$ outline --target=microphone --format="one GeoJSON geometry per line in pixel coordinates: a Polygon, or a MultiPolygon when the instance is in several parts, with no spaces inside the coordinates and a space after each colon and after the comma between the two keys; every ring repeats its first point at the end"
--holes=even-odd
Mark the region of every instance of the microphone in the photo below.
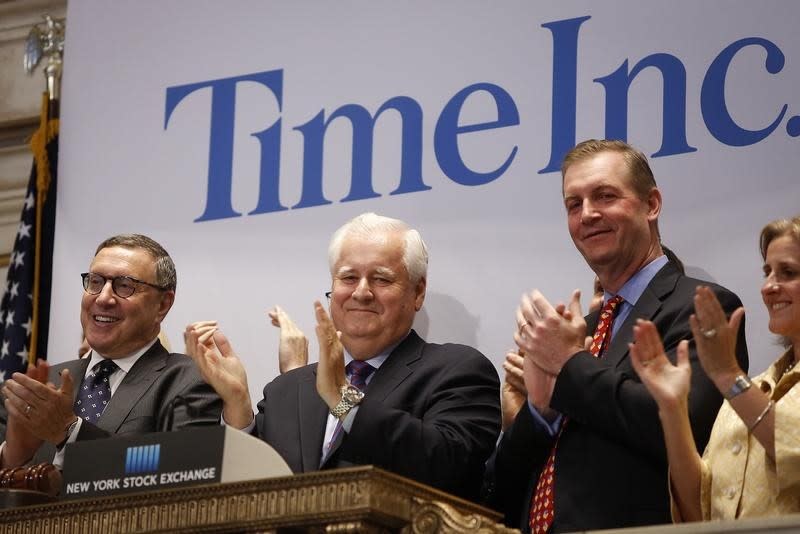
{"type": "Polygon", "coordinates": [[[176,410],[183,406],[189,418],[198,416],[197,411],[193,405],[182,395],[176,395],[167,405],[165,418],[163,426],[164,431],[173,431],[175,417],[174,416],[176,410]]]}

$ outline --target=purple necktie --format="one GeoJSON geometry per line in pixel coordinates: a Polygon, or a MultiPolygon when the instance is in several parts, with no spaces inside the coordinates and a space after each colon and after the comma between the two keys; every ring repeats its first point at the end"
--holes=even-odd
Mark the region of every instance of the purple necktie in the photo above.
{"type": "MultiPolygon", "coordinates": [[[[368,362],[357,360],[352,360],[346,367],[346,371],[350,376],[349,381],[351,385],[362,391],[366,388],[366,379],[376,370],[368,362]]],[[[326,456],[330,451],[330,449],[336,441],[341,433],[342,429],[342,420],[339,419],[331,438],[326,447],[326,456]]]]}

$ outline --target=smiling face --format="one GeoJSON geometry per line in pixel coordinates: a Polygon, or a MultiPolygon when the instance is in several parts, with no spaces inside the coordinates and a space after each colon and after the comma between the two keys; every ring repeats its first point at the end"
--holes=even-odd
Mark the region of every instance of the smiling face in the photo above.
{"type": "Polygon", "coordinates": [[[330,310],[334,324],[341,333],[341,342],[355,359],[366,359],[377,355],[385,349],[398,341],[410,330],[416,313],[421,307],[424,300],[426,283],[424,277],[415,284],[411,282],[403,260],[404,244],[402,232],[377,232],[369,237],[355,235],[344,238],[338,260],[334,265],[330,310]]]}
{"type": "Polygon", "coordinates": [[[138,283],[135,292],[127,299],[117,296],[112,289],[111,279],[118,276],[127,276],[151,283],[156,284],[155,262],[148,252],[140,248],[110,247],[99,250],[93,260],[88,271],[104,276],[108,280],[99,294],[94,295],[84,292],[81,304],[81,322],[86,339],[91,347],[108,358],[115,358],[127,356],[140,349],[158,335],[161,323],[174,301],[174,291],[163,291],[138,283]]]}
{"type": "Polygon", "coordinates": [[[603,287],[610,292],[615,292],[634,274],[642,267],[661,254],[656,225],[661,206],[661,197],[658,189],[652,188],[645,199],[640,198],[632,186],[628,168],[621,153],[611,151],[605,151],[570,165],[564,174],[563,186],[569,231],[574,243],[589,265],[598,276],[603,287]]]}
{"type": "Polygon", "coordinates": [[[767,308],[769,316],[769,328],[771,332],[789,339],[796,348],[800,343],[800,242],[790,235],[783,235],[772,240],[768,246],[764,266],[765,280],[761,290],[763,300],[767,308]]]}

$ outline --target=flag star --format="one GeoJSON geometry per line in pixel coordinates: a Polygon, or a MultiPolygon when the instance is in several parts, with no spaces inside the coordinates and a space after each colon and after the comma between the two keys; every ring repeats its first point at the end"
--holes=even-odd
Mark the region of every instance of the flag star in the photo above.
{"type": "Polygon", "coordinates": [[[29,317],[26,323],[25,322],[22,326],[26,331],[27,335],[30,336],[32,328],[32,319],[29,317]]]}
{"type": "Polygon", "coordinates": [[[25,200],[24,207],[25,211],[26,210],[33,208],[35,204],[35,200],[32,192],[27,195],[27,196],[25,200]]]}
{"type": "Polygon", "coordinates": [[[22,221],[19,226],[18,232],[18,236],[21,237],[30,237],[30,232],[32,225],[26,224],[22,221]]]}
{"type": "Polygon", "coordinates": [[[25,254],[25,252],[21,252],[17,253],[16,258],[14,261],[15,266],[19,267],[20,266],[24,264],[24,260],[23,258],[25,254]]]}
{"type": "Polygon", "coordinates": [[[14,320],[14,311],[9,310],[5,319],[5,323],[7,327],[12,326],[13,326],[14,320]]]}
{"type": "Polygon", "coordinates": [[[17,354],[23,362],[27,362],[29,354],[27,349],[28,348],[23,346],[23,349],[17,353],[17,354]]]}
{"type": "Polygon", "coordinates": [[[17,296],[18,294],[19,286],[19,282],[14,282],[10,289],[10,294],[12,298],[17,296]]]}
{"type": "Polygon", "coordinates": [[[9,355],[9,341],[3,341],[2,346],[2,350],[0,356],[4,357],[9,355]]]}

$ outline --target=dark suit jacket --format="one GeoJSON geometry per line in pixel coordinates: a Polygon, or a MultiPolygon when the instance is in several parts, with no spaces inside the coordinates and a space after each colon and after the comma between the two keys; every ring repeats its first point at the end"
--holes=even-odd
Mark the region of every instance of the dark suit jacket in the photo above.
{"type": "MultiPolygon", "coordinates": [[[[188,426],[220,424],[222,402],[211,387],[204,382],[191,359],[186,355],[168,352],[157,340],[154,345],[135,363],[119,385],[96,425],[83,421],[77,439],[82,440],[107,438],[116,435],[137,434],[167,430],[172,418],[172,429],[180,429],[188,426]]],[[[75,398],[89,362],[89,358],[72,360],[55,365],[50,370],[49,380],[55,384],[60,384],[59,372],[64,369],[68,369],[75,383],[75,398]]],[[[45,443],[36,454],[34,462],[52,461],[55,451],[55,446],[45,443]]],[[[5,411],[2,407],[2,420],[6,417],[5,411]]]]}
{"type": "Polygon", "coordinates": [[[282,455],[294,472],[305,472],[328,468],[371,464],[460,496],[475,499],[479,490],[485,461],[493,450],[500,429],[499,380],[493,364],[475,349],[463,345],[426,343],[413,331],[390,355],[373,376],[367,387],[349,434],[343,432],[324,464],[320,465],[328,408],[316,391],[316,364],[297,369],[276,378],[264,388],[264,399],[258,403],[256,433],[282,455]]]}
{"type": "MultiPolygon", "coordinates": [[[[628,353],[633,327],[639,318],[652,320],[661,334],[669,358],[674,362],[678,342],[692,337],[688,321],[693,309],[693,298],[697,284],[710,284],[728,315],[741,305],[739,298],[723,287],[683,276],[669,262],[654,277],[613,339],[605,355],[600,360],[584,351],[571,356],[558,375],[550,406],[570,418],[557,447],[555,470],[555,514],[552,532],[591,530],[670,522],[667,459],[657,406],[633,369],[628,353]]],[[[500,443],[490,470],[494,479],[490,484],[488,501],[491,505],[506,514],[506,524],[527,530],[528,510],[531,496],[539,474],[554,441],[537,428],[528,408],[524,406],[500,443]]],[[[690,359],[692,371],[689,410],[693,433],[700,453],[704,449],[723,398],[702,370],[694,345],[690,343],[690,359]]],[[[737,345],[737,357],[744,371],[749,366],[742,322],[737,345]]],[[[597,323],[598,312],[587,317],[587,330],[592,333],[597,323]]]]}

